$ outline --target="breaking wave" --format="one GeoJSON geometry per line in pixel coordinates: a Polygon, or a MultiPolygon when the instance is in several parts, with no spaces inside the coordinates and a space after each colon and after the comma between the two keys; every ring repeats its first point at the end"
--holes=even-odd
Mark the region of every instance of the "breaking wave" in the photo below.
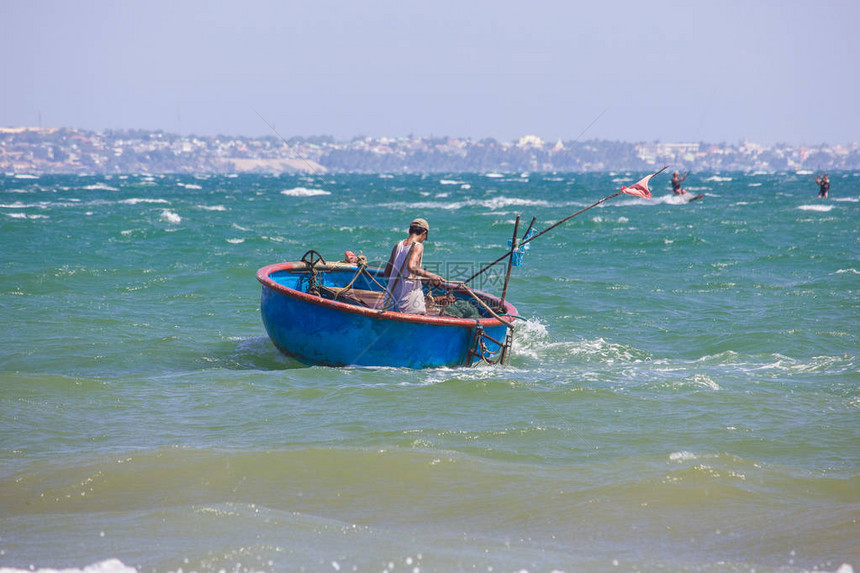
{"type": "Polygon", "coordinates": [[[307,197],[327,195],[331,195],[331,192],[323,190],[317,189],[310,189],[302,187],[297,187],[295,188],[281,191],[282,196],[283,195],[295,197],[307,197]]]}

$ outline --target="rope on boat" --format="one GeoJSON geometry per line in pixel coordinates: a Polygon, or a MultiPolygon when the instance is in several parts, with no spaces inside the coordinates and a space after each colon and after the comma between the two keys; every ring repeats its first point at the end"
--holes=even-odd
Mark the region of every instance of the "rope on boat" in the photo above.
{"type": "Polygon", "coordinates": [[[513,329],[514,327],[511,322],[505,321],[483,301],[479,298],[477,294],[473,291],[464,283],[451,283],[457,285],[461,287],[484,308],[488,312],[497,320],[509,329],[513,329]]]}
{"type": "Polygon", "coordinates": [[[337,300],[338,296],[352,288],[353,284],[362,273],[362,271],[365,271],[367,266],[367,260],[366,256],[362,255],[358,257],[358,270],[350,282],[340,291],[335,294],[333,300],[337,300]]]}

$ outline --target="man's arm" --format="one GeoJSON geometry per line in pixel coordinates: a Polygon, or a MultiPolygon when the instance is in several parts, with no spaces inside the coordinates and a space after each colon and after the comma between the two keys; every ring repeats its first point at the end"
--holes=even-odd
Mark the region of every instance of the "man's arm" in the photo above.
{"type": "Polygon", "coordinates": [[[442,282],[442,277],[426,270],[421,267],[420,263],[423,253],[423,245],[420,243],[415,243],[415,247],[411,256],[408,262],[408,267],[411,275],[423,277],[427,278],[434,282],[442,282]]]}

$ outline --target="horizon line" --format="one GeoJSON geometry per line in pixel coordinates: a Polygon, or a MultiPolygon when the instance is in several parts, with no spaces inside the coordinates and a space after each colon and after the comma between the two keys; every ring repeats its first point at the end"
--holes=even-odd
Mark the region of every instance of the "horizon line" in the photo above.
{"type": "MultiPolygon", "coordinates": [[[[204,135],[193,133],[185,134],[160,128],[156,129],[148,128],[109,128],[97,129],[76,127],[0,126],[0,134],[7,133],[39,132],[52,133],[63,130],[70,130],[97,133],[139,131],[154,133],[161,133],[183,137],[229,137],[259,139],[272,137],[286,140],[278,134],[270,134],[253,136],[224,133],[220,133],[216,135],[204,135]]],[[[824,145],[832,146],[859,145],[858,141],[832,143],[823,141],[814,143],[792,143],[783,141],[772,144],[763,144],[745,137],[741,138],[734,142],[724,140],[719,142],[700,140],[681,140],[673,141],[657,139],[636,141],[617,139],[598,138],[565,140],[562,135],[552,140],[570,143],[590,141],[610,141],[634,144],[693,144],[743,144],[748,143],[770,147],[783,145],[794,146],[807,146],[812,147],[824,145]]],[[[487,139],[491,139],[500,143],[514,143],[526,138],[537,138],[546,143],[550,140],[534,134],[524,134],[511,141],[500,140],[492,136],[477,136],[421,135],[412,134],[404,135],[389,135],[371,136],[359,134],[346,138],[340,139],[330,134],[316,134],[312,135],[290,135],[289,139],[329,138],[337,142],[346,142],[364,139],[376,140],[381,139],[439,139],[480,141],[487,139]]]]}

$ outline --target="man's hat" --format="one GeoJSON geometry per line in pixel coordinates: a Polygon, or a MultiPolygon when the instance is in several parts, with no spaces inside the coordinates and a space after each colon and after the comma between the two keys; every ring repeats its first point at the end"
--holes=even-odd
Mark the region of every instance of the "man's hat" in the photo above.
{"type": "Polygon", "coordinates": [[[421,218],[415,218],[411,223],[410,227],[417,227],[423,229],[429,233],[430,228],[428,223],[425,219],[421,218]]]}

